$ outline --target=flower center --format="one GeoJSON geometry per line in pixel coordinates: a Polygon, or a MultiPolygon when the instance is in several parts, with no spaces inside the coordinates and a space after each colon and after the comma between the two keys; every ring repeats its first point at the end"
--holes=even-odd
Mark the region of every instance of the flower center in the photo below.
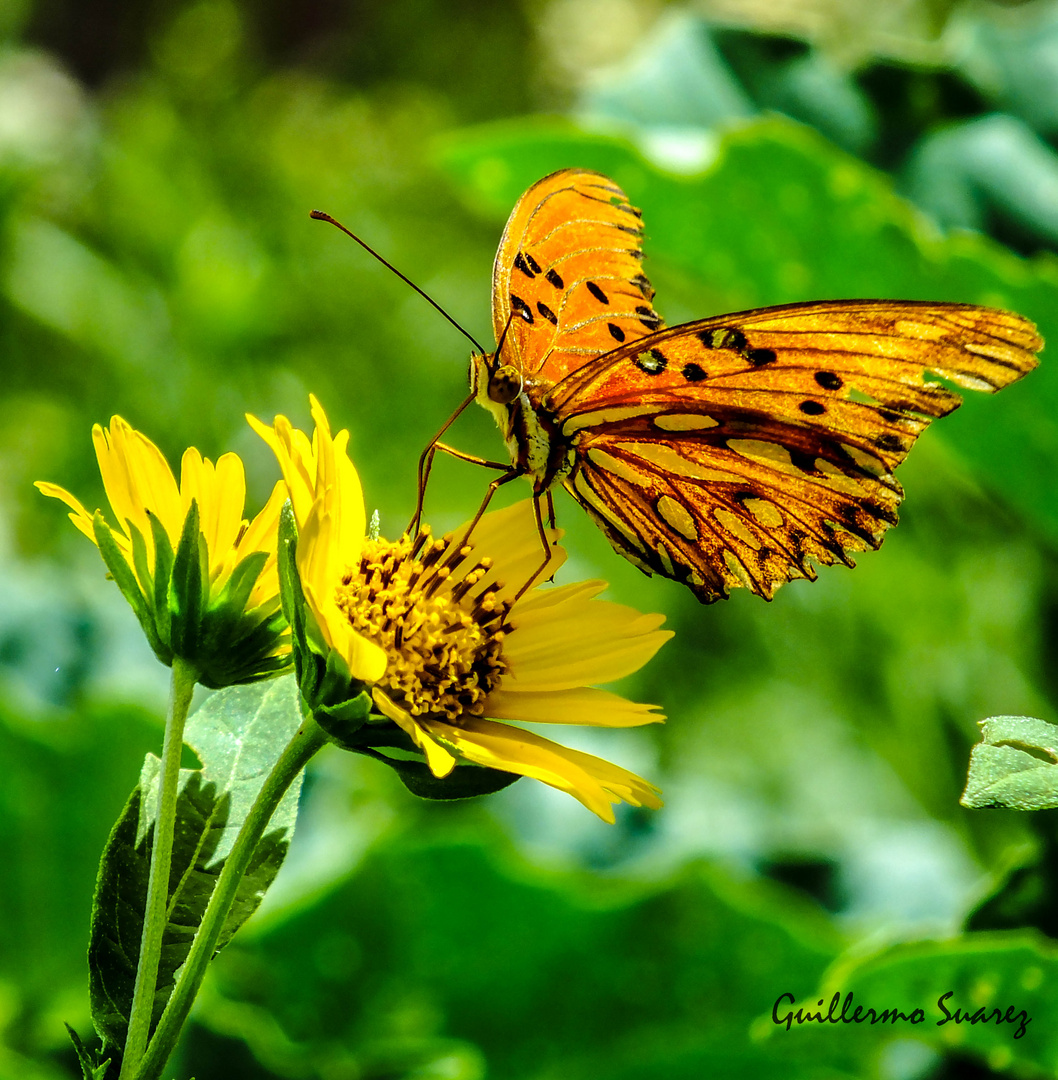
{"type": "Polygon", "coordinates": [[[337,603],[354,629],[379,645],[389,654],[386,672],[377,685],[412,716],[433,714],[455,722],[464,714],[482,715],[486,696],[497,686],[508,665],[502,651],[505,635],[512,628],[505,622],[512,604],[498,598],[499,582],[478,588],[493,566],[487,557],[466,569],[472,549],[468,544],[456,550],[449,539],[432,539],[426,528],[414,541],[405,535],[400,541],[365,540],[358,568],[348,568],[337,591],[337,603]]]}

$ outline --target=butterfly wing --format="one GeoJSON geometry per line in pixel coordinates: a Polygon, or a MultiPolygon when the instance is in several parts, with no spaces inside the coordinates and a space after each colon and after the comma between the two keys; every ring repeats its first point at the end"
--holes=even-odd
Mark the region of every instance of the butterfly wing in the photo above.
{"type": "Polygon", "coordinates": [[[532,186],[517,203],[506,226],[493,267],[493,323],[498,342],[513,315],[500,360],[532,376],[547,363],[546,381],[554,382],[596,356],[657,331],[664,324],[650,305],[654,292],[642,271],[641,226],[640,214],[613,180],[588,170],[567,169],[549,175],[532,186]]]}
{"type": "Polygon", "coordinates": [[[541,405],[555,415],[561,437],[573,447],[574,467],[564,485],[602,527],[616,549],[645,570],[686,582],[703,602],[712,602],[740,585],[768,599],[788,579],[817,576],[810,561],[853,564],[849,553],[880,546],[885,530],[895,523],[902,490],[892,473],[932,418],[949,413],[961,402],[957,394],[923,377],[929,372],[967,388],[994,392],[1037,366],[1034,354],[1043,344],[1031,323],[1012,313],[969,305],[891,301],[839,301],[790,305],[716,317],[662,331],[587,362],[553,387],[541,405]]]}

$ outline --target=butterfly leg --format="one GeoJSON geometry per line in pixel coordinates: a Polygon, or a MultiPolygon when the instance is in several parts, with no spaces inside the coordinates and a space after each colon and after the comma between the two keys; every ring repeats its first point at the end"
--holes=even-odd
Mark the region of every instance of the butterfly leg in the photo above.
{"type": "Polygon", "coordinates": [[[410,535],[416,535],[418,531],[421,520],[426,488],[426,484],[440,439],[448,429],[468,406],[475,400],[475,395],[471,394],[458,406],[427,445],[420,456],[418,463],[417,476],[417,502],[415,512],[406,531],[410,535]]]}
{"type": "Polygon", "coordinates": [[[555,511],[552,493],[552,489],[548,488],[546,492],[547,506],[547,515],[548,527],[554,529],[556,526],[555,511]]]}
{"type": "Polygon", "coordinates": [[[464,461],[478,466],[501,471],[505,471],[511,468],[511,463],[497,462],[461,451],[442,442],[438,442],[434,448],[458,460],[464,461]]]}
{"type": "Polygon", "coordinates": [[[490,482],[486,494],[473,518],[466,529],[459,544],[451,546],[452,558],[457,561],[459,550],[466,545],[478,523],[484,514],[498,488],[525,474],[519,468],[512,466],[506,466],[508,472],[490,482]]]}
{"type": "MultiPolygon", "coordinates": [[[[549,565],[552,555],[552,550],[545,528],[541,504],[541,494],[534,493],[533,505],[536,524],[543,551],[543,561],[517,592],[514,599],[516,601],[533,585],[549,565]]],[[[548,501],[551,526],[554,527],[553,513],[554,513],[550,490],[544,493],[548,501]]]]}
{"type": "Polygon", "coordinates": [[[423,471],[420,478],[420,492],[416,514],[409,526],[407,531],[408,535],[416,535],[418,531],[426,486],[432,469],[432,465],[437,451],[441,451],[456,459],[487,468],[502,471],[512,468],[509,463],[496,462],[460,451],[442,442],[436,442],[432,446],[423,471]]]}

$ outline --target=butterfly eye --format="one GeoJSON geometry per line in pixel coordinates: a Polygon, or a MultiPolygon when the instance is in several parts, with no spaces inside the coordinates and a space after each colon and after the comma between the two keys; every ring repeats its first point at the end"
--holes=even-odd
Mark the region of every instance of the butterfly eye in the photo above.
{"type": "Polygon", "coordinates": [[[506,404],[514,400],[522,392],[522,382],[521,377],[517,369],[509,365],[502,365],[490,376],[488,386],[488,397],[493,401],[500,404],[506,404]]]}

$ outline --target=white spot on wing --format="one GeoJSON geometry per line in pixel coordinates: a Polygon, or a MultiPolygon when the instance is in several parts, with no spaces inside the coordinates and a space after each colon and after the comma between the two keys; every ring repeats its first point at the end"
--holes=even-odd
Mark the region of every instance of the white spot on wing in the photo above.
{"type": "Polygon", "coordinates": [[[662,414],[655,417],[653,421],[654,426],[664,431],[684,431],[701,430],[718,426],[719,422],[710,416],[695,414],[662,414]]]}
{"type": "Polygon", "coordinates": [[[587,456],[592,463],[601,469],[641,487],[648,487],[652,486],[652,480],[648,475],[638,472],[627,463],[598,448],[594,447],[588,450],[587,456]]]}
{"type": "Polygon", "coordinates": [[[698,539],[698,531],[693,517],[683,504],[667,495],[663,495],[658,500],[656,507],[659,514],[669,525],[686,538],[693,541],[698,539]]]}
{"type": "Polygon", "coordinates": [[[755,550],[759,550],[761,545],[759,540],[753,533],[740,516],[726,509],[719,508],[714,511],[714,516],[721,526],[731,535],[742,541],[755,550]]]}
{"type": "Polygon", "coordinates": [[[640,416],[654,411],[655,406],[627,406],[596,410],[571,416],[562,424],[562,433],[567,437],[585,429],[640,416]]]}
{"type": "Polygon", "coordinates": [[[776,505],[768,500],[760,499],[745,499],[742,504],[752,515],[758,523],[767,528],[777,528],[783,525],[784,519],[782,514],[776,505]]]}

